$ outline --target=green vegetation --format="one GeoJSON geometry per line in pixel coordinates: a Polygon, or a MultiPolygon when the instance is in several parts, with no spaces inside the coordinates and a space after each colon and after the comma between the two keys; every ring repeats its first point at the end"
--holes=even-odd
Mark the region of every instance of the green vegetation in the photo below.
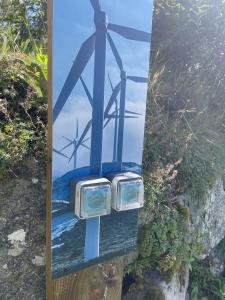
{"type": "Polygon", "coordinates": [[[24,52],[29,53],[33,52],[38,51],[39,48],[45,49],[47,40],[47,0],[1,0],[0,11],[0,36],[2,40],[7,39],[11,51],[16,52],[24,52]]]}
{"type": "Polygon", "coordinates": [[[180,271],[183,264],[188,263],[192,260],[194,254],[189,241],[189,234],[187,222],[188,222],[188,214],[185,209],[180,213],[176,207],[161,206],[155,213],[153,221],[141,228],[139,236],[139,256],[135,263],[129,266],[127,270],[129,272],[134,272],[141,276],[143,271],[144,271],[148,268],[151,268],[159,270],[166,280],[170,280],[175,273],[180,271]]]}
{"type": "Polygon", "coordinates": [[[147,269],[157,269],[168,281],[174,273],[181,270],[184,263],[188,263],[191,269],[193,264],[191,288],[192,294],[191,299],[225,299],[223,293],[223,279],[218,283],[212,274],[201,272],[201,264],[194,259],[202,250],[199,243],[199,237],[190,238],[186,223],[188,212],[186,208],[177,203],[178,196],[187,192],[192,196],[192,201],[201,206],[208,190],[212,187],[217,179],[225,174],[225,77],[224,73],[225,61],[225,0],[219,0],[211,1],[207,0],[156,0],[154,13],[151,58],[151,78],[149,89],[145,137],[144,162],[145,195],[146,199],[145,206],[141,213],[141,220],[145,225],[140,228],[139,237],[139,254],[135,263],[127,267],[127,272],[131,272],[134,276],[139,276],[147,269]],[[201,289],[201,281],[205,282],[205,287],[201,289]]]}
{"type": "Polygon", "coordinates": [[[224,300],[225,298],[225,277],[221,275],[222,276],[217,276],[213,274],[210,270],[210,265],[209,261],[204,261],[202,262],[196,262],[193,264],[192,271],[190,277],[190,282],[189,291],[191,296],[191,300],[224,300]]]}
{"type": "Polygon", "coordinates": [[[225,46],[225,28],[224,24],[225,4],[224,0],[217,0],[212,3],[207,0],[187,0],[183,1],[167,0],[156,0],[155,5],[155,12],[153,26],[153,32],[151,68],[151,83],[149,89],[149,98],[146,131],[146,138],[144,158],[145,171],[151,173],[155,166],[164,167],[169,164],[174,164],[177,160],[182,161],[177,168],[177,175],[173,184],[173,193],[178,194],[188,190],[192,192],[194,202],[202,199],[217,177],[221,176],[225,169],[225,103],[224,99],[225,85],[224,67],[225,59],[223,50],[225,46]]]}
{"type": "Polygon", "coordinates": [[[203,200],[206,193],[214,184],[216,179],[224,174],[225,166],[225,145],[224,141],[218,141],[214,143],[211,143],[203,139],[197,142],[193,142],[190,148],[187,152],[184,158],[182,163],[178,169],[179,175],[177,179],[177,184],[182,187],[186,189],[191,189],[192,198],[196,201],[200,201],[203,200]]]}
{"type": "Polygon", "coordinates": [[[225,237],[220,243],[218,246],[219,252],[220,258],[221,256],[222,262],[223,260],[225,264],[225,237]]]}
{"type": "Polygon", "coordinates": [[[15,166],[28,155],[32,155],[37,158],[44,157],[45,152],[46,140],[47,110],[47,62],[46,47],[45,43],[46,39],[46,1],[15,1],[3,1],[0,11],[0,25],[1,29],[0,48],[0,176],[4,176],[7,172],[12,171],[15,166]]]}

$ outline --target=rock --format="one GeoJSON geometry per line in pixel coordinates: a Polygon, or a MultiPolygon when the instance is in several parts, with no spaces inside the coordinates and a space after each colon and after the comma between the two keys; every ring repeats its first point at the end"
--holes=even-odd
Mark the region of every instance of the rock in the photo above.
{"type": "Polygon", "coordinates": [[[8,254],[9,256],[13,256],[16,257],[22,254],[22,253],[24,249],[18,246],[13,247],[15,248],[9,249],[8,254]]]}
{"type": "Polygon", "coordinates": [[[23,250],[24,250],[24,246],[26,245],[25,241],[26,233],[23,229],[20,229],[8,235],[8,241],[11,243],[12,247],[13,248],[9,249],[8,254],[9,256],[13,256],[16,257],[22,254],[23,250]]]}
{"type": "Polygon", "coordinates": [[[32,182],[33,184],[37,184],[39,182],[38,178],[32,178],[32,182]]]}
{"type": "Polygon", "coordinates": [[[133,251],[129,252],[125,257],[124,255],[124,267],[126,267],[128,265],[132,263],[137,259],[138,255],[137,251],[133,251]]]}
{"type": "Polygon", "coordinates": [[[220,261],[217,257],[213,257],[210,261],[211,264],[210,269],[211,273],[215,275],[215,276],[219,276],[223,273],[224,269],[224,264],[225,266],[224,262],[220,261]]]}
{"type": "Polygon", "coordinates": [[[195,202],[195,199],[191,199],[190,195],[183,196],[185,204],[189,207],[190,212],[190,216],[191,228],[193,233],[197,233],[201,238],[204,254],[203,252],[202,259],[208,256],[212,250],[216,247],[225,236],[225,192],[222,177],[216,181],[216,182],[212,189],[208,191],[206,198],[195,202]]]}
{"type": "Polygon", "coordinates": [[[10,270],[8,269],[8,265],[6,264],[5,264],[1,266],[0,264],[0,271],[1,269],[0,275],[0,279],[6,280],[11,274],[10,270]]]}
{"type": "Polygon", "coordinates": [[[3,230],[6,225],[7,221],[5,218],[0,218],[0,231],[3,230]]]}
{"type": "Polygon", "coordinates": [[[168,284],[157,271],[149,271],[144,273],[144,279],[143,283],[139,284],[136,283],[128,290],[131,291],[122,298],[124,300],[141,300],[145,299],[152,300],[186,300],[187,289],[189,282],[189,269],[186,265],[180,272],[176,274],[168,284]]]}
{"type": "Polygon", "coordinates": [[[224,238],[219,245],[212,250],[207,259],[210,261],[210,271],[216,276],[220,276],[224,273],[225,269],[225,238],[224,238]]]}
{"type": "Polygon", "coordinates": [[[2,179],[0,187],[0,199],[1,204],[0,221],[0,299],[6,299],[41,300],[45,299],[45,268],[42,264],[43,260],[40,258],[35,258],[36,255],[42,253],[45,245],[45,220],[46,194],[41,187],[42,182],[46,182],[45,165],[36,161],[31,158],[21,163],[17,171],[17,176],[11,176],[10,178],[2,179]],[[36,184],[32,183],[32,178],[38,178],[39,180],[36,184]],[[34,259],[34,264],[32,261],[34,259]]]}
{"type": "Polygon", "coordinates": [[[37,266],[44,266],[45,264],[45,258],[42,256],[35,256],[33,260],[32,258],[32,263],[37,266]]]}
{"type": "Polygon", "coordinates": [[[171,282],[167,283],[164,281],[159,282],[159,287],[164,295],[165,299],[166,300],[184,300],[186,299],[186,295],[189,282],[189,270],[188,265],[181,273],[175,274],[176,275],[172,278],[171,282]]]}
{"type": "Polygon", "coordinates": [[[8,240],[13,244],[17,242],[20,242],[21,244],[25,244],[25,242],[26,232],[22,229],[20,229],[16,231],[11,234],[8,235],[8,240]]]}

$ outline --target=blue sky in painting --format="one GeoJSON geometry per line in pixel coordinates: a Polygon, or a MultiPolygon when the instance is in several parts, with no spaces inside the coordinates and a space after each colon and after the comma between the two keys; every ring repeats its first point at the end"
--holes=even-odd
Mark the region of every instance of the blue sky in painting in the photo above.
{"type": "MultiPolygon", "coordinates": [[[[82,43],[95,31],[93,10],[89,0],[68,0],[64,1],[60,0],[54,0],[53,23],[53,105],[54,105],[69,71],[82,43]]],[[[141,113],[143,116],[138,119],[127,119],[125,123],[124,153],[123,157],[123,161],[130,161],[140,164],[142,157],[142,150],[144,130],[144,119],[146,100],[147,84],[128,82],[127,87],[127,93],[126,108],[133,111],[141,113]]],[[[75,136],[76,126],[76,119],[78,119],[79,125],[79,134],[80,136],[87,123],[91,118],[91,108],[80,82],[78,82],[55,123],[53,129],[53,147],[58,150],[64,147],[67,143],[63,136],[71,139],[75,136]]],[[[102,9],[107,13],[109,22],[114,24],[123,25],[149,32],[151,27],[151,14],[152,0],[116,0],[112,1],[106,0],[100,0],[102,9]],[[149,11],[148,15],[145,10],[149,11]]],[[[150,47],[148,44],[128,40],[112,32],[111,35],[123,60],[124,68],[129,75],[148,77],[148,62],[150,47]]],[[[110,125],[104,130],[103,161],[108,162],[112,161],[113,138],[114,132],[114,121],[111,121],[110,125]]],[[[73,169],[73,160],[69,164],[67,159],[53,152],[53,178],[56,178],[73,169]]],[[[114,86],[120,81],[120,73],[113,56],[109,47],[107,48],[106,76],[109,74],[114,86]]],[[[82,75],[91,93],[93,88],[93,56],[82,75]]],[[[77,167],[80,167],[89,165],[89,150],[82,147],[78,150],[77,157],[77,167]]],[[[106,77],[105,101],[105,106],[111,94],[111,90],[108,79],[106,77]]],[[[72,145],[63,152],[65,155],[70,156],[73,150],[72,145]]],[[[90,140],[85,144],[90,145],[90,140]]],[[[91,133],[86,134],[88,138],[91,133]]]]}

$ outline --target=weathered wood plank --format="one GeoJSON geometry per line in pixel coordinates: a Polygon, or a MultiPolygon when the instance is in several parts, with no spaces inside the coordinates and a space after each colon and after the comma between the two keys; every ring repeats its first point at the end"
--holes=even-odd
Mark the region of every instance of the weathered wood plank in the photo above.
{"type": "Polygon", "coordinates": [[[101,264],[67,276],[54,281],[54,300],[116,300],[120,300],[121,298],[123,271],[124,266],[123,257],[119,257],[112,261],[101,264]]]}

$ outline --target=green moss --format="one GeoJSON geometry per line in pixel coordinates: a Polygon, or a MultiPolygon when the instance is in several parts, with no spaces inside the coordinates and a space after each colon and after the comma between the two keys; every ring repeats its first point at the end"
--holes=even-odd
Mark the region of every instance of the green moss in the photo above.
{"type": "Polygon", "coordinates": [[[194,255],[198,255],[192,250],[194,249],[189,239],[189,232],[187,222],[187,214],[186,209],[181,209],[179,205],[179,212],[175,207],[161,206],[157,211],[152,222],[149,224],[142,227],[139,233],[139,254],[136,262],[128,266],[127,272],[133,272],[135,275],[142,276],[143,271],[150,269],[157,269],[164,276],[165,280],[170,281],[174,274],[180,271],[184,263],[190,263],[194,255]]]}

